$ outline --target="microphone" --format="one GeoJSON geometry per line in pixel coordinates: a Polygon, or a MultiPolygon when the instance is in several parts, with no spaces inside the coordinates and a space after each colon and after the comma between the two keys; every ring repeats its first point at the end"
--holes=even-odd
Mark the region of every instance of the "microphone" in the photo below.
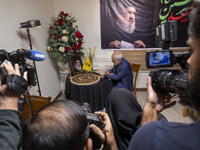
{"type": "Polygon", "coordinates": [[[16,53],[19,55],[24,55],[26,58],[37,61],[41,61],[45,60],[45,55],[41,52],[34,50],[28,50],[22,49],[18,49],[17,51],[16,49],[16,53]]]}
{"type": "Polygon", "coordinates": [[[39,20],[33,19],[35,20],[28,20],[27,22],[23,22],[19,24],[22,26],[19,28],[34,28],[41,27],[41,25],[40,20],[39,20]]]}

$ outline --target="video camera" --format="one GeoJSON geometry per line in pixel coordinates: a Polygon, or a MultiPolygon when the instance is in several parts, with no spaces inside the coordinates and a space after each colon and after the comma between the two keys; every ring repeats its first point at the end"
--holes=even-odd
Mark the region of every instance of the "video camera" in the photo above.
{"type": "Polygon", "coordinates": [[[5,69],[2,65],[5,60],[10,61],[12,64],[13,65],[16,63],[20,64],[19,65],[21,75],[23,76],[23,74],[26,70],[27,72],[27,77],[28,85],[36,85],[35,72],[35,68],[31,65],[27,63],[26,62],[26,57],[30,59],[31,59],[30,56],[32,56],[28,54],[32,53],[28,51],[30,50],[19,49],[18,50],[11,52],[10,53],[5,50],[0,50],[0,72],[2,84],[5,84],[6,81],[5,80],[7,75],[7,71],[5,69]]]}
{"type": "Polygon", "coordinates": [[[152,80],[152,86],[155,92],[162,93],[174,93],[179,94],[179,98],[184,102],[188,102],[189,98],[188,93],[188,86],[187,82],[188,78],[188,73],[189,67],[187,63],[187,59],[191,56],[191,52],[187,51],[188,52],[173,52],[173,51],[169,49],[171,42],[177,39],[177,26],[176,21],[169,21],[166,23],[161,25],[156,28],[156,34],[157,44],[161,46],[163,50],[153,51],[147,51],[146,54],[146,64],[147,68],[156,68],[173,67],[173,65],[178,63],[180,65],[181,69],[182,70],[176,69],[164,69],[154,70],[150,72],[149,76],[151,76],[152,80]]]}

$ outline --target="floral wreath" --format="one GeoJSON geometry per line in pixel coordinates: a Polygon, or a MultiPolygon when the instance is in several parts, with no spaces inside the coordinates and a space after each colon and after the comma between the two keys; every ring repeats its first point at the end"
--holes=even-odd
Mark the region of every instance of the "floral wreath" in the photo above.
{"type": "Polygon", "coordinates": [[[61,11],[58,16],[54,17],[52,17],[51,22],[51,24],[49,28],[49,36],[47,46],[47,50],[50,56],[51,56],[56,59],[60,60],[65,63],[69,62],[68,61],[68,56],[74,55],[75,54],[79,54],[82,56],[85,54],[82,52],[83,48],[82,46],[83,40],[83,36],[79,30],[78,31],[78,27],[76,24],[76,19],[69,14],[62,11],[61,11]]]}

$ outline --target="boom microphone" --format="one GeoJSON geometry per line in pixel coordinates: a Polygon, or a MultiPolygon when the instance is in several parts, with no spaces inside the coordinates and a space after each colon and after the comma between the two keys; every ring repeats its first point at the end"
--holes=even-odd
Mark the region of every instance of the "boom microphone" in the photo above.
{"type": "Polygon", "coordinates": [[[24,55],[26,58],[37,61],[41,61],[45,60],[45,55],[41,52],[33,50],[18,49],[17,51],[16,49],[16,53],[19,55],[24,55]]]}
{"type": "Polygon", "coordinates": [[[21,27],[19,28],[34,28],[42,26],[41,25],[41,24],[39,20],[33,19],[35,20],[29,20],[26,22],[24,22],[20,23],[21,27]]]}

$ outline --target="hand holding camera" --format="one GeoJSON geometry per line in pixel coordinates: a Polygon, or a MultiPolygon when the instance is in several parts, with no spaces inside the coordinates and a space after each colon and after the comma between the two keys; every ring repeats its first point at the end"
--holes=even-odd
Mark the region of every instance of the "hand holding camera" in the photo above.
{"type": "MultiPolygon", "coordinates": [[[[2,98],[0,100],[0,109],[7,109],[18,110],[18,102],[21,95],[20,93],[15,93],[17,92],[12,91],[9,89],[7,84],[2,84],[1,82],[0,89],[0,94],[2,98]]],[[[8,74],[7,76],[11,76],[10,75],[19,77],[20,79],[21,77],[20,71],[19,69],[19,65],[17,64],[15,64],[14,68],[13,65],[10,63],[12,62],[6,62],[8,63],[4,63],[3,65],[8,74]]],[[[28,80],[27,79],[27,72],[24,72],[24,79],[28,80]]]]}
{"type": "Polygon", "coordinates": [[[176,103],[176,101],[174,101],[170,103],[171,95],[168,93],[159,93],[159,92],[157,93],[155,92],[152,86],[152,82],[151,77],[148,77],[147,82],[147,103],[149,103],[151,107],[155,109],[157,112],[161,112],[164,109],[174,106],[176,103]]]}
{"type": "Polygon", "coordinates": [[[93,143],[93,149],[100,149],[101,145],[103,144],[106,149],[112,150],[116,150],[118,149],[115,141],[114,133],[112,128],[112,124],[109,117],[107,113],[99,111],[94,113],[93,114],[91,108],[90,104],[86,103],[83,103],[82,107],[86,114],[86,116],[88,120],[90,127],[90,136],[88,136],[92,139],[93,143]]]}
{"type": "Polygon", "coordinates": [[[98,115],[102,118],[104,124],[104,128],[102,129],[101,129],[94,124],[92,124],[91,123],[90,128],[95,134],[97,136],[101,143],[103,143],[106,148],[107,149],[112,150],[116,150],[118,149],[117,146],[115,139],[113,130],[112,125],[112,124],[109,117],[107,113],[99,111],[94,113],[98,115]],[[105,135],[106,133],[106,137],[105,135]]]}
{"type": "MultiPolygon", "coordinates": [[[[161,93],[162,95],[166,95],[166,93],[173,93],[178,94],[179,97],[181,102],[191,105],[190,103],[188,91],[188,83],[187,85],[188,75],[189,66],[187,63],[188,58],[190,57],[191,53],[190,51],[182,52],[173,52],[173,51],[169,49],[171,45],[171,42],[177,39],[177,25],[176,21],[171,21],[171,20],[161,25],[156,28],[156,33],[157,45],[161,46],[162,44],[162,50],[157,51],[147,51],[146,54],[146,64],[147,68],[154,68],[157,70],[152,70],[149,75],[151,77],[151,81],[153,89],[156,93],[161,93]],[[171,67],[175,64],[176,64],[178,63],[181,69],[182,70],[176,69],[156,69],[158,68],[171,67]]],[[[164,108],[160,108],[157,110],[161,110],[164,108]]]]}

